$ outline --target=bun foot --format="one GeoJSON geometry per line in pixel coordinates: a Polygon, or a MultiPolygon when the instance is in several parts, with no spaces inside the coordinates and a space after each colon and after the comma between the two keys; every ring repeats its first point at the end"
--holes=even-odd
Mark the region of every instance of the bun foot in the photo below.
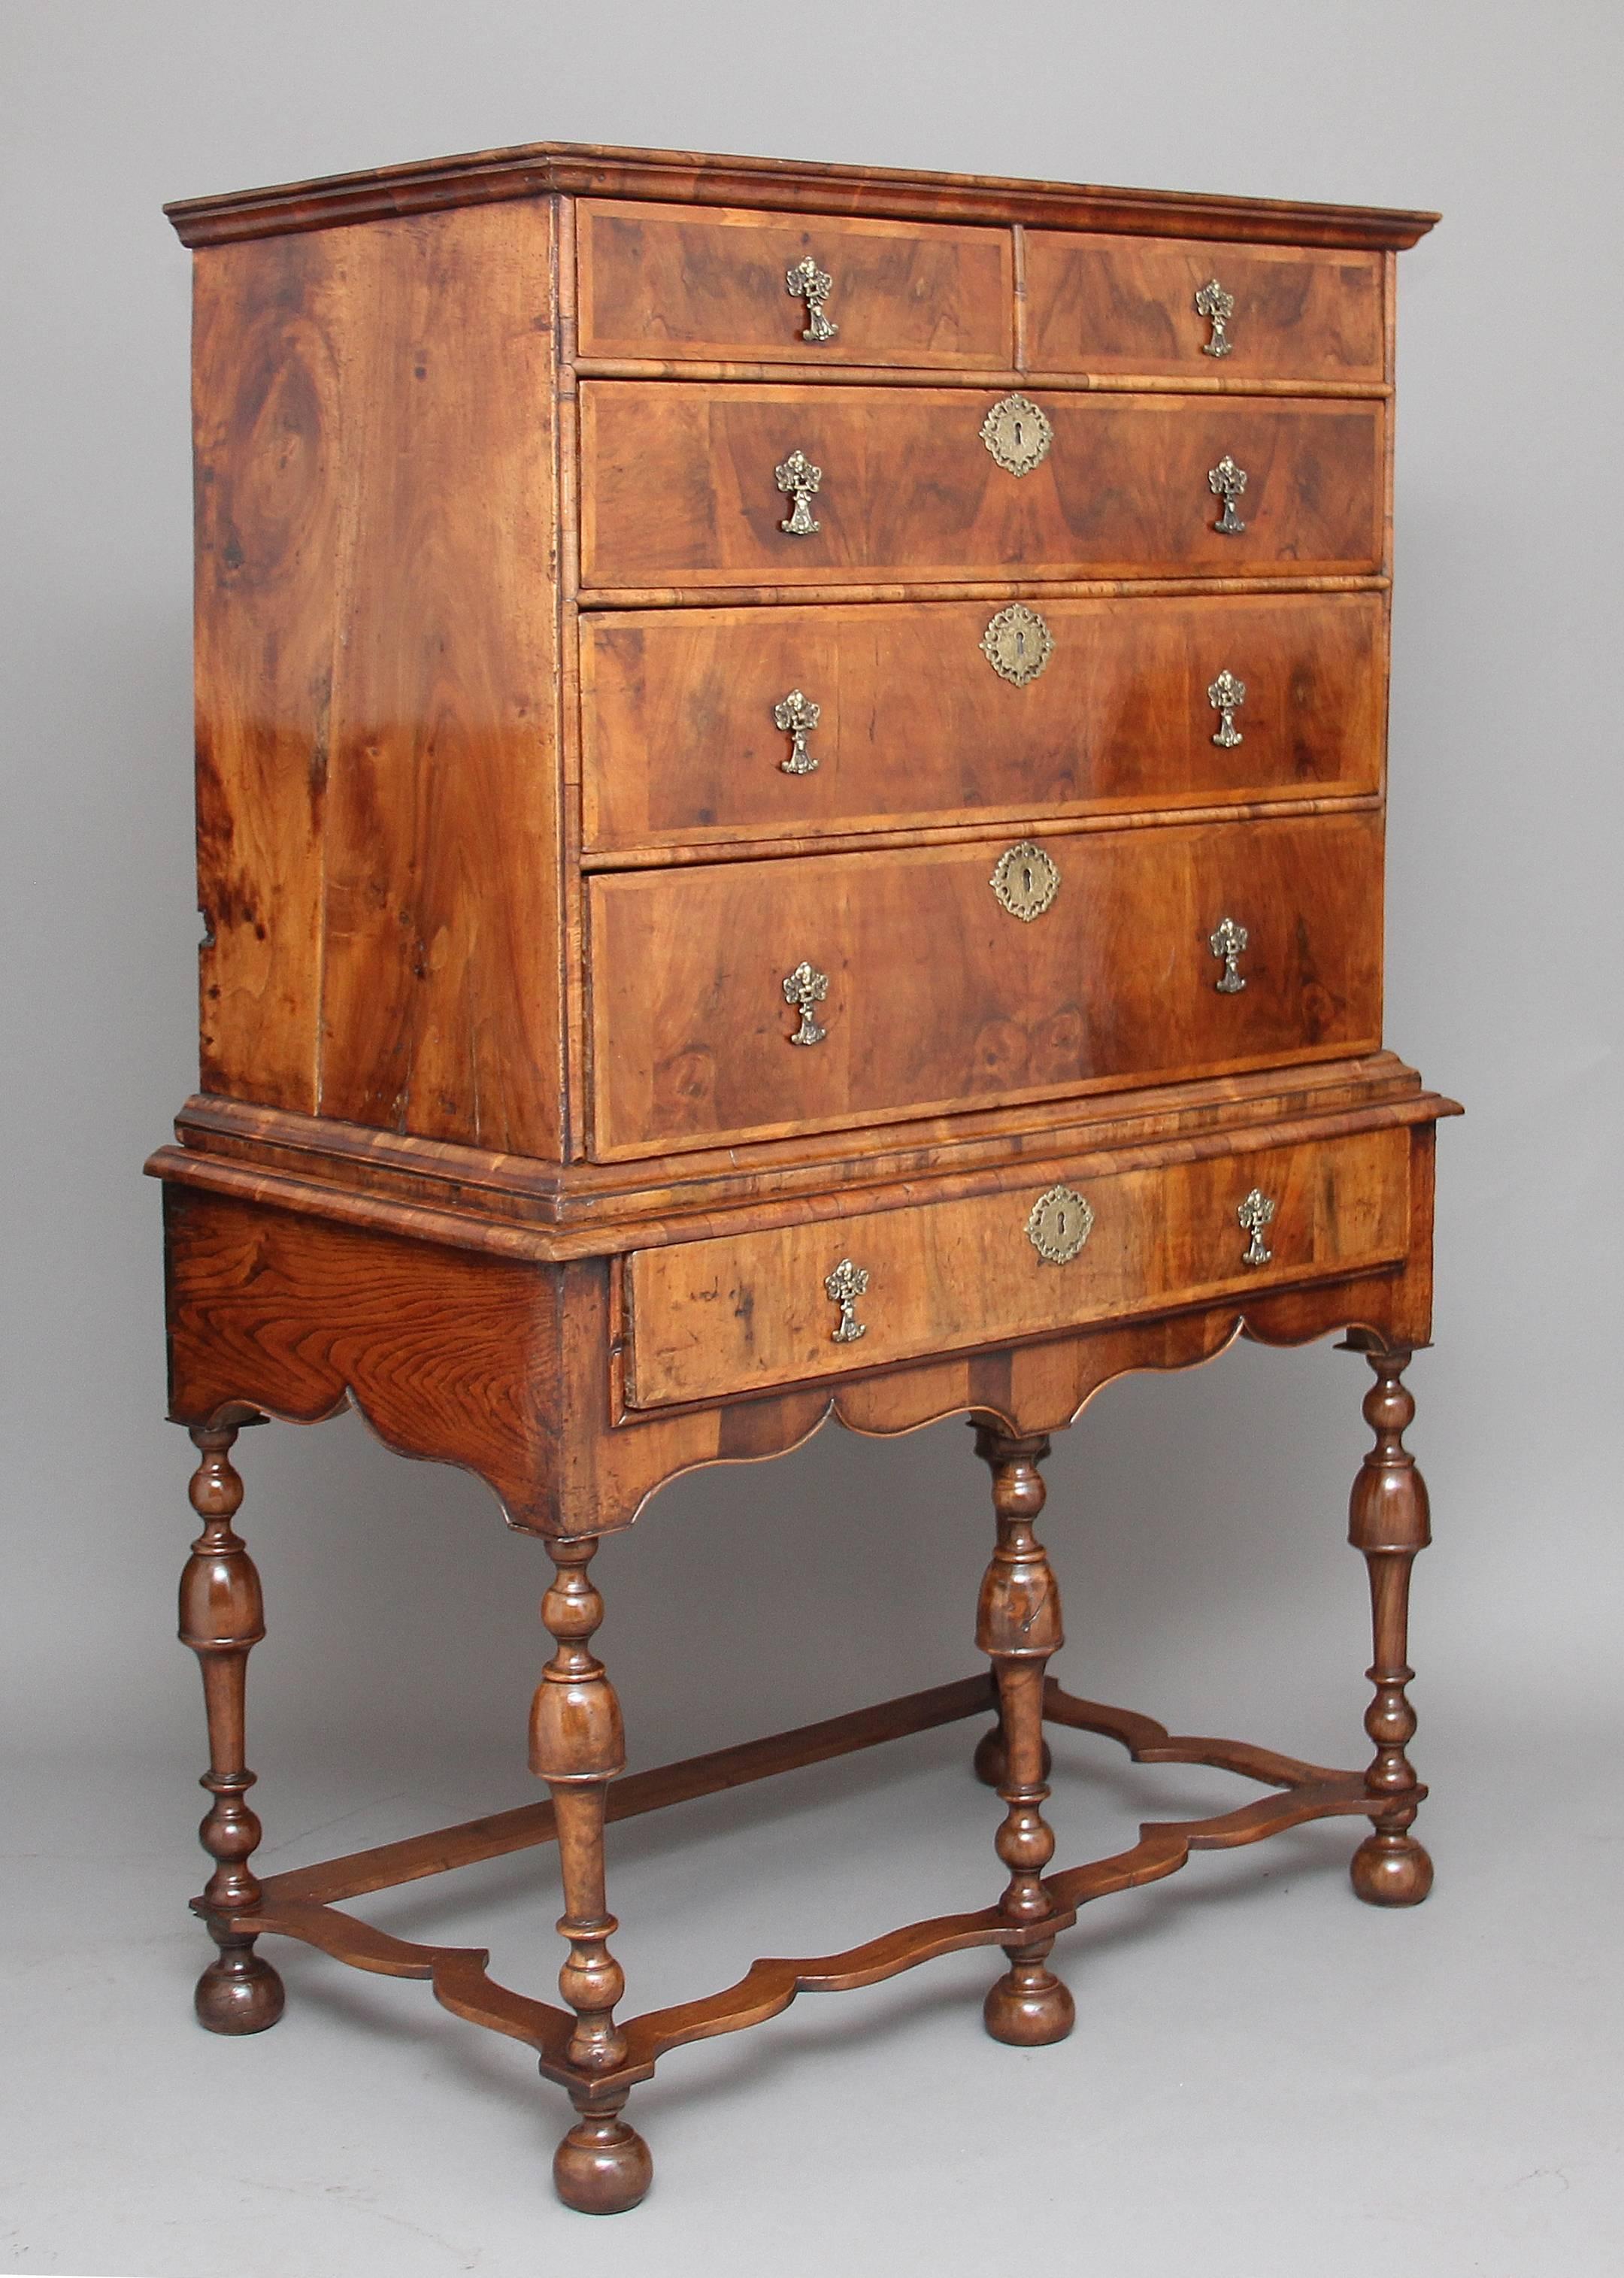
{"type": "Polygon", "coordinates": [[[560,2143],[554,2159],[554,2182],[560,2200],[574,2210],[589,2214],[613,2214],[636,2206],[649,2189],[653,2172],[651,2154],[644,2140],[620,2117],[617,2110],[583,2114],[560,2143]]]}
{"type": "Polygon", "coordinates": [[[1408,1836],[1373,1833],[1360,1846],[1350,1864],[1350,1877],[1355,1894],[1367,1904],[1395,1907],[1417,1905],[1427,1898],[1434,1880],[1433,1862],[1424,1847],[1408,1836]]]}
{"type": "Polygon", "coordinates": [[[1030,2047],[1048,2045],[1068,2037],[1076,2020],[1074,1999],[1067,1986],[1050,1971],[1043,1959],[1013,1959],[1009,1971],[990,1989],[984,2004],[984,2022],[992,2038],[1010,2045],[1030,2047]]]}
{"type": "MultiPolygon", "coordinates": [[[[983,1784],[995,1790],[1001,1788],[1007,1780],[1007,1754],[1001,1727],[995,1724],[982,1734],[972,1758],[975,1777],[983,1784]]],[[[1047,1783],[1053,1769],[1051,1749],[1046,1740],[1042,1747],[1042,1779],[1047,1783]]]]}
{"type": "Polygon", "coordinates": [[[226,2036],[245,2036],[269,2029],[282,2016],[285,2002],[285,1988],[277,1971],[249,1945],[223,1946],[216,1960],[204,1970],[195,1991],[195,2007],[199,2022],[209,2031],[226,2036]]]}

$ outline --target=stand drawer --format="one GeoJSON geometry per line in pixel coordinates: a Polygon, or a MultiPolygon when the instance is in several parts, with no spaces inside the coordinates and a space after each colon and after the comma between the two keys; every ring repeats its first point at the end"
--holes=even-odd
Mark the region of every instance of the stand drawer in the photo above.
{"type": "Polygon", "coordinates": [[[1004,813],[1029,818],[1132,807],[1174,807],[1379,790],[1384,726],[1384,597],[1370,593],[1046,600],[1040,610],[996,601],[591,613],[581,619],[583,774],[586,849],[604,852],[957,822],[1004,813]]]}
{"type": "Polygon", "coordinates": [[[1409,1242],[1408,1132],[1383,1129],[1338,1139],[1093,1177],[1051,1166],[1020,1186],[969,1199],[879,1212],[636,1252],[626,1263],[631,1327],[625,1398],[640,1408],[715,1397],[1114,1320],[1398,1262],[1409,1242]]]}
{"type": "Polygon", "coordinates": [[[1358,809],[1340,816],[1148,827],[897,851],[728,863],[595,876],[588,882],[595,1155],[601,1159],[1268,1066],[1364,1051],[1380,1041],[1381,815],[1358,809]]]}
{"type": "Polygon", "coordinates": [[[582,587],[604,592],[999,579],[1368,574],[1382,564],[1383,401],[1033,391],[1003,397],[975,388],[701,385],[674,381],[591,380],[580,386],[582,587]],[[1214,486],[1245,478],[1230,499],[1214,486]]]}
{"type": "Polygon", "coordinates": [[[1013,263],[1010,234],[1004,230],[587,199],[578,205],[578,352],[583,357],[1006,370],[1013,363],[1013,263]]]}

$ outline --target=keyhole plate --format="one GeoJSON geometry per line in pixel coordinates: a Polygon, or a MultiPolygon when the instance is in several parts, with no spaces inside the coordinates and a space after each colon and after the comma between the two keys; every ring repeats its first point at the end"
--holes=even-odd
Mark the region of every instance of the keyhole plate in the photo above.
{"type": "Polygon", "coordinates": [[[1000,858],[989,882],[1002,908],[1023,922],[1031,922],[1048,910],[1053,902],[1061,883],[1061,874],[1049,854],[1029,840],[1011,846],[1000,858]]]}
{"type": "Polygon", "coordinates": [[[1027,1220],[1026,1234],[1041,1258],[1051,1264],[1066,1264],[1076,1256],[1088,1240],[1094,1223],[1092,1209],[1084,1197],[1063,1185],[1055,1185],[1040,1196],[1032,1206],[1027,1220]]]}
{"type": "Polygon", "coordinates": [[[1052,425],[1042,409],[1021,394],[1013,394],[994,405],[985,417],[980,431],[982,440],[998,465],[1015,475],[1022,477],[1038,466],[1047,455],[1053,438],[1052,425]]]}
{"type": "Polygon", "coordinates": [[[995,615],[986,627],[979,646],[996,673],[1016,686],[1024,686],[1042,673],[1053,652],[1055,642],[1040,614],[1017,602],[995,615]]]}

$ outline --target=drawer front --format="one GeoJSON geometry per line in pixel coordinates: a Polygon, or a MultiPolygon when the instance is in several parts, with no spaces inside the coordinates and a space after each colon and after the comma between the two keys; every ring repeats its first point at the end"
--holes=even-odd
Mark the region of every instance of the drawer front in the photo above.
{"type": "Polygon", "coordinates": [[[1408,1132],[1388,1130],[1104,1177],[1059,1174],[994,1195],[635,1252],[628,1261],[631,1331],[626,1397],[636,1407],[719,1396],[1107,1321],[1387,1265],[1404,1257],[1409,1235],[1408,1132]]]}
{"type": "Polygon", "coordinates": [[[1220,379],[1239,386],[1256,379],[1376,384],[1384,377],[1382,256],[1354,252],[1136,239],[1035,230],[1025,239],[1029,365],[1036,371],[1220,379]]]}
{"type": "Polygon", "coordinates": [[[972,389],[786,386],[596,380],[581,385],[582,585],[598,591],[802,585],[887,579],[1073,578],[1116,575],[1366,574],[1381,566],[1383,402],[1034,392],[1027,409],[1007,414],[997,438],[1007,456],[1032,451],[1050,431],[1042,460],[1019,475],[995,460],[982,426],[1008,400],[972,389]],[[1225,508],[1211,485],[1225,462],[1245,474],[1245,489],[1225,508]]]}
{"type": "Polygon", "coordinates": [[[1004,837],[946,847],[753,861],[597,876],[588,882],[595,1153],[601,1158],[1006,1103],[1182,1075],[1216,1074],[1375,1048],[1380,1029],[1381,819],[1374,811],[1340,816],[1147,828],[1049,837],[1023,855],[1004,837]],[[1233,966],[1212,944],[1226,918],[1247,936],[1233,966]],[[1041,900],[1048,864],[1057,880],[1048,907],[1024,919],[1010,910],[1041,900]]]}
{"type": "Polygon", "coordinates": [[[1002,230],[584,200],[578,205],[578,352],[584,357],[1005,369],[1013,363],[1013,264],[1010,235],[1002,230]]]}
{"type": "Polygon", "coordinates": [[[991,809],[1037,818],[1081,811],[1214,804],[1378,789],[1384,734],[1384,600],[1376,594],[1048,600],[1039,612],[985,602],[606,613],[582,616],[584,837],[589,852],[961,821],[991,809]]]}

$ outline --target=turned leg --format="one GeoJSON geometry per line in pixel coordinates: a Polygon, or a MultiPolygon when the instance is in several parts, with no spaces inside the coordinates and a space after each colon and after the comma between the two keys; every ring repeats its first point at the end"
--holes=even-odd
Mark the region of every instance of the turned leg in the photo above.
{"type": "MultiPolygon", "coordinates": [[[[548,1782],[555,1810],[564,1913],[556,1927],[570,1944],[559,1988],[578,2021],[567,2051],[571,2060],[588,2072],[611,2070],[624,2057],[625,2045],[612,2014],[624,1990],[624,1976],[607,1943],[618,1924],[607,1910],[603,1836],[608,1781],[624,1768],[624,1734],[618,1697],[589,1644],[603,1617],[603,1602],[586,1571],[598,1545],[594,1537],[553,1544],[555,1578],[543,1601],[541,1616],[558,1648],[544,1670],[531,1713],[531,1767],[548,1782]]],[[[570,2091],[578,2117],[558,2147],[554,2164],[555,2186],[564,2203],[584,2213],[613,2213],[638,2204],[653,2178],[647,2144],[620,2116],[626,2091],[598,2095],[588,2083],[570,2091]]]]}
{"type": "Polygon", "coordinates": [[[1364,1723],[1376,1752],[1366,1775],[1374,1832],[1361,1843],[1350,1866],[1353,1890],[1366,1903],[1393,1907],[1416,1904],[1426,1898],[1433,1882],[1433,1862],[1408,1831],[1416,1816],[1416,1777],[1406,1752],[1418,1723],[1405,1690],[1414,1673],[1406,1660],[1409,1584],[1413,1557],[1430,1541],[1429,1500],[1423,1479],[1402,1439],[1416,1406],[1401,1378],[1413,1356],[1408,1349],[1365,1351],[1377,1380],[1363,1402],[1363,1413],[1377,1441],[1365,1457],[1351,1496],[1349,1540],[1367,1560],[1372,1606],[1375,1660],[1367,1675],[1376,1690],[1364,1723]]]}
{"type": "Polygon", "coordinates": [[[1054,1838],[1040,1810],[1046,1797],[1042,1708],[1046,1663],[1063,1641],[1058,1586],[1033,1528],[1046,1497],[1038,1465],[1050,1450],[1046,1437],[1014,1438],[991,1427],[977,1427],[977,1453],[991,1466],[999,1539],[981,1588],[977,1624],[977,1645],[992,1661],[1000,1696],[1000,1724],[991,1739],[1001,1737],[1003,1761],[998,1791],[1008,1807],[995,1846],[1011,1877],[999,1906],[1013,1933],[1004,1948],[1010,1968],[987,1995],[983,2012],[988,2032],[1000,2040],[1025,2047],[1063,2039],[1076,2021],[1073,1997],[1046,1965],[1055,1933],[1043,1929],[1053,1909],[1040,1876],[1054,1853],[1054,1838]]]}
{"type": "Polygon", "coordinates": [[[195,1994],[197,2018],[211,2031],[235,2036],[255,2032],[273,2025],[283,2011],[285,1991],[276,1970],[255,1951],[255,1937],[224,1928],[224,1922],[258,1905],[262,1890],[247,1863],[261,1838],[261,1825],[245,1798],[256,1777],[244,1762],[246,1665],[249,1650],[264,1635],[263,1603],[258,1572],[232,1524],[242,1501],[243,1486],[229,1458],[237,1425],[192,1427],[201,1460],[189,1485],[190,1501],[204,1525],[183,1571],[180,1593],[180,1636],[199,1657],[204,1692],[211,1768],[200,1782],[213,1798],[199,1837],[216,1866],[203,1894],[208,1926],[219,1951],[199,1981],[195,1994]]]}

